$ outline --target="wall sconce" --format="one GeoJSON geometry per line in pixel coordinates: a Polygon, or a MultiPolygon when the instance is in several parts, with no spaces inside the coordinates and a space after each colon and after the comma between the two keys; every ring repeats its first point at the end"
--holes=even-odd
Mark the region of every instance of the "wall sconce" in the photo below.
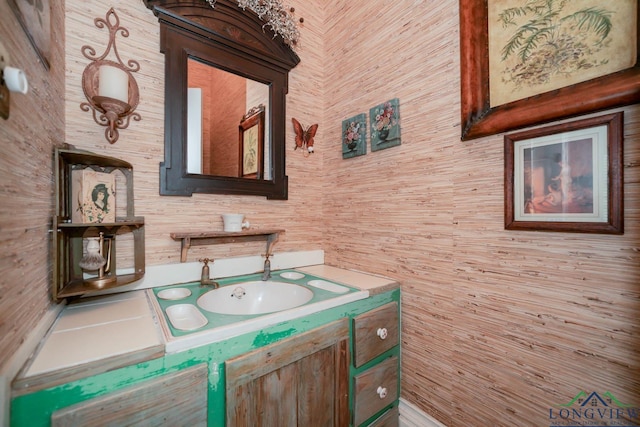
{"type": "Polygon", "coordinates": [[[0,116],[5,120],[9,118],[10,108],[10,92],[26,94],[28,90],[28,82],[25,74],[22,70],[8,66],[9,61],[9,55],[3,44],[0,41],[0,116]]]}
{"type": "Polygon", "coordinates": [[[140,70],[139,62],[130,59],[126,66],[119,56],[115,41],[115,37],[118,30],[123,37],[129,37],[129,31],[120,25],[119,18],[112,7],[107,13],[105,19],[99,18],[94,19],[95,27],[102,28],[107,27],[109,31],[109,41],[106,51],[97,58],[95,50],[87,44],[80,49],[85,57],[93,61],[85,68],[82,78],[82,85],[87,101],[80,104],[80,108],[84,111],[92,111],[94,120],[101,126],[106,126],[105,137],[109,143],[114,144],[119,138],[119,129],[125,129],[129,126],[131,118],[139,122],[142,118],[138,113],[134,112],[139,102],[139,92],[136,80],[131,73],[140,70]],[[112,47],[116,58],[118,62],[105,59],[112,47]]]}

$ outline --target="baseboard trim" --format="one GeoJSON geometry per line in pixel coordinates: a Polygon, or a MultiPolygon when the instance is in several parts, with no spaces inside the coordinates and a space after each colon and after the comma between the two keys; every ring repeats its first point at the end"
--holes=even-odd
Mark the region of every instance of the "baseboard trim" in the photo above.
{"type": "Polygon", "coordinates": [[[435,419],[404,399],[400,398],[399,401],[399,414],[400,412],[399,423],[399,427],[447,427],[435,419]]]}

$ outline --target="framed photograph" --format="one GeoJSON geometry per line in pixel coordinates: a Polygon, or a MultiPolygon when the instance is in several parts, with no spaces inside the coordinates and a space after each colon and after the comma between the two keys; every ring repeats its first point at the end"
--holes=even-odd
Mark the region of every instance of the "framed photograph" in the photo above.
{"type": "Polygon", "coordinates": [[[342,153],[343,159],[347,159],[366,154],[366,115],[363,113],[342,121],[342,153]]]}
{"type": "Polygon", "coordinates": [[[42,64],[48,71],[50,67],[49,61],[50,53],[50,4],[49,0],[6,0],[15,14],[20,24],[24,30],[30,42],[34,48],[42,64]]]}
{"type": "Polygon", "coordinates": [[[460,0],[461,86],[461,140],[467,140],[607,109],[640,102],[640,66],[638,59],[640,10],[636,0],[582,0],[569,2],[558,0],[524,2],[520,0],[460,0]]]}
{"type": "Polygon", "coordinates": [[[250,110],[242,119],[239,128],[239,157],[240,161],[239,168],[240,173],[239,176],[243,178],[251,178],[262,179],[263,175],[264,153],[264,129],[265,113],[264,106],[261,105],[250,110]]]}
{"type": "Polygon", "coordinates": [[[399,145],[401,144],[400,121],[399,99],[395,98],[384,103],[378,105],[370,109],[371,143],[371,148],[372,152],[399,145]]]}
{"type": "Polygon", "coordinates": [[[620,112],[507,135],[504,138],[505,160],[505,229],[520,230],[623,234],[623,113],[620,112]]]}

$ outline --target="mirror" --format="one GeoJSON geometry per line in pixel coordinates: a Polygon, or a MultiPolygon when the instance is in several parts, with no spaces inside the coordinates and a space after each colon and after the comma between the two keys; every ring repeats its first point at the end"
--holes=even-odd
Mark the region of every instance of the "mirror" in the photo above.
{"type": "Polygon", "coordinates": [[[259,195],[272,199],[286,199],[288,191],[287,178],[285,171],[285,125],[288,72],[299,63],[299,58],[280,38],[275,36],[253,12],[241,9],[234,0],[216,0],[214,9],[206,2],[195,2],[191,0],[144,0],[146,5],[158,17],[160,24],[160,51],[165,54],[165,160],[160,165],[160,194],[189,196],[196,193],[259,195]],[[223,94],[221,89],[207,86],[213,82],[234,81],[236,92],[223,94]],[[210,127],[211,118],[226,116],[231,124],[226,131],[210,127]],[[206,77],[197,77],[197,73],[205,73],[206,77]]]}
{"type": "Polygon", "coordinates": [[[187,129],[187,173],[253,179],[270,179],[269,155],[265,159],[265,135],[269,135],[268,127],[265,128],[265,119],[268,115],[269,95],[269,86],[204,64],[193,58],[188,58],[187,129]],[[223,110],[219,108],[219,99],[225,99],[223,110]]]}

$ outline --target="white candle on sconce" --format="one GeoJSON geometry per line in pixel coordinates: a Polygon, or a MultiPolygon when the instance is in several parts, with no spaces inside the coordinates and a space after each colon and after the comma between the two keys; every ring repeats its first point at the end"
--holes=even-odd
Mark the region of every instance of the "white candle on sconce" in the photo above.
{"type": "Polygon", "coordinates": [[[127,72],[117,67],[108,65],[102,65],[99,69],[99,96],[113,98],[128,104],[129,98],[128,90],[129,88],[129,76],[127,72]]]}

